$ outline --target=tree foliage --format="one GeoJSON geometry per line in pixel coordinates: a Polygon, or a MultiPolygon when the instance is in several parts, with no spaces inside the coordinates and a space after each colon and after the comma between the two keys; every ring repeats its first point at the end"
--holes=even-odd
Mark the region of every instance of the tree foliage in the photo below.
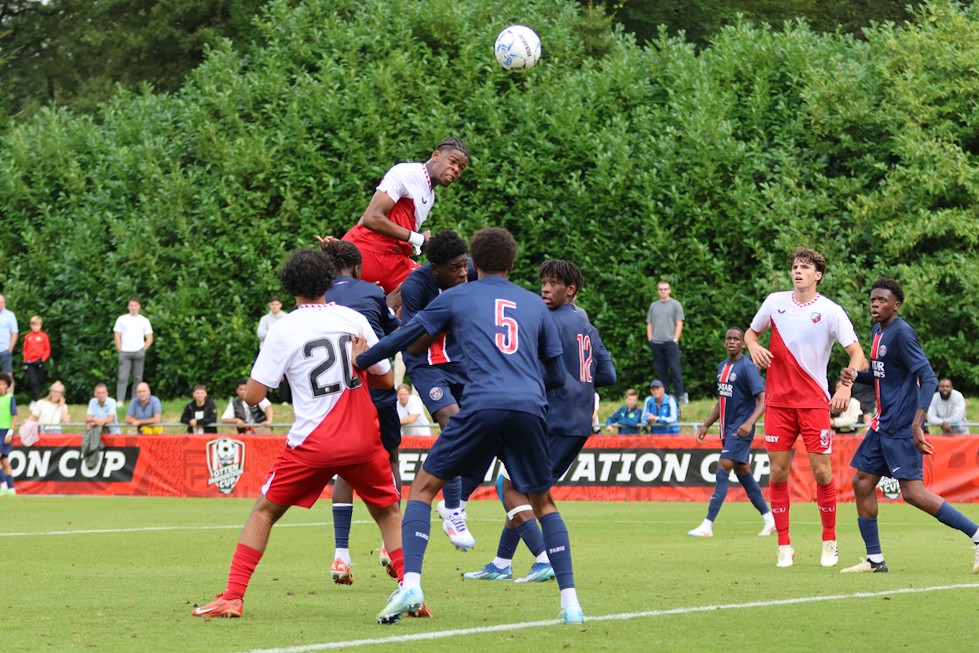
{"type": "Polygon", "coordinates": [[[587,275],[580,301],[602,333],[619,369],[622,388],[651,378],[643,317],[660,278],[669,279],[688,316],[681,350],[691,393],[711,393],[726,326],[747,323],[768,292],[789,287],[787,256],[800,243],[820,248],[831,263],[821,291],[843,304],[863,335],[869,332],[868,287],[878,274],[900,278],[909,294],[903,312],[919,332],[937,370],[968,391],[978,386],[977,299],[968,289],[977,284],[979,133],[974,62],[979,59],[979,12],[939,0],[919,8],[912,23],[875,25],[860,39],[792,24],[776,28],[743,21],[722,29],[704,50],[665,34],[642,47],[619,28],[595,29],[604,17],[565,0],[543,0],[514,16],[511,6],[491,0],[397,3],[344,0],[272,1],[256,24],[261,46],[243,54],[226,42],[217,46],[178,93],[126,92],[102,106],[97,119],[50,108],[8,131],[0,141],[0,255],[9,307],[22,315],[41,313],[53,337],[57,371],[76,400],[116,374],[111,327],[131,293],[141,296],[158,337],[145,374],[164,398],[183,394],[202,380],[221,393],[250,366],[255,348],[254,329],[270,292],[279,292],[274,271],[290,248],[312,243],[314,234],[340,235],[359,218],[379,177],[397,160],[421,160],[449,132],[463,137],[472,146],[472,162],[460,182],[440,191],[431,226],[469,233],[481,226],[501,224],[514,232],[522,246],[514,280],[533,289],[537,265],[549,256],[574,259],[587,275]],[[527,74],[506,73],[496,65],[490,49],[500,26],[517,21],[533,25],[543,37],[545,58],[527,74]]]}

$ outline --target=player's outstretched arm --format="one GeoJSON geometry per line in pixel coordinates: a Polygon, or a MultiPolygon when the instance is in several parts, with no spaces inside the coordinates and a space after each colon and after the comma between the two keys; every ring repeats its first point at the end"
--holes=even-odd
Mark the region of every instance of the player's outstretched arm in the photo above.
{"type": "Polygon", "coordinates": [[[398,330],[382,339],[372,347],[362,354],[356,357],[355,364],[361,370],[367,369],[382,359],[389,358],[409,345],[427,333],[424,327],[417,320],[412,319],[398,330]]]}

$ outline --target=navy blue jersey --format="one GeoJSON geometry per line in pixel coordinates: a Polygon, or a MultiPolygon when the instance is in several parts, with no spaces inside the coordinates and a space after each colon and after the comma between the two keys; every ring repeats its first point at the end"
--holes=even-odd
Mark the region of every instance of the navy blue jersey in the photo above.
{"type": "Polygon", "coordinates": [[[931,397],[931,390],[925,398],[919,396],[919,381],[934,380],[934,373],[913,328],[903,318],[898,317],[883,330],[879,323],[873,326],[870,357],[871,373],[861,372],[859,380],[867,380],[872,375],[877,401],[878,411],[868,428],[878,431],[883,437],[913,438],[912,425],[915,414],[923,402],[926,411],[931,397]]]}
{"type": "MultiPolygon", "coordinates": [[[[361,314],[365,317],[379,339],[399,328],[402,323],[386,303],[386,297],[382,289],[375,284],[345,276],[336,277],[326,295],[326,301],[350,308],[361,314]]],[[[396,390],[389,389],[370,388],[370,393],[376,407],[395,405],[397,399],[396,390]]]]}
{"type": "Polygon", "coordinates": [[[556,326],[542,298],[500,277],[491,275],[478,281],[455,287],[442,293],[413,318],[431,335],[449,330],[466,353],[466,369],[469,380],[463,396],[467,410],[502,409],[520,411],[544,416],[547,409],[547,400],[539,363],[561,356],[563,350],[556,326]]]}
{"type": "MultiPolygon", "coordinates": [[[[727,359],[719,363],[717,371],[717,391],[719,402],[721,430],[721,438],[737,437],[737,429],[750,418],[756,407],[757,395],[765,392],[765,385],[756,366],[747,356],[743,355],[733,363],[727,359]]],[[[750,435],[754,437],[754,427],[750,435]]]]}
{"type": "MultiPolygon", "coordinates": [[[[401,285],[402,301],[401,315],[405,323],[426,307],[442,293],[435,280],[431,263],[426,263],[410,273],[401,285]]],[[[414,356],[405,351],[403,357],[408,371],[418,365],[436,365],[464,361],[463,351],[450,332],[441,335],[431,346],[425,356],[414,356]]]]}
{"type": "Polygon", "coordinates": [[[581,310],[567,303],[550,313],[557,327],[561,344],[566,372],[565,386],[546,392],[549,405],[548,420],[550,434],[588,437],[591,433],[596,379],[601,378],[598,385],[608,385],[615,382],[615,370],[610,356],[597,331],[581,310]]]}

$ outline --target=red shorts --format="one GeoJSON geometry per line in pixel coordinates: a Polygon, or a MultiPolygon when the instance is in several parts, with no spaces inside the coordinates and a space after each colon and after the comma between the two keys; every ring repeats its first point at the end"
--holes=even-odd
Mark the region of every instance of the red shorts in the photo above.
{"type": "Polygon", "coordinates": [[[306,508],[312,507],[334,475],[339,475],[348,482],[365,503],[380,508],[386,508],[400,500],[392,472],[388,452],[378,443],[374,457],[365,462],[316,468],[311,466],[287,446],[276,460],[262,489],[264,496],[274,503],[287,506],[297,505],[306,508]]]}
{"type": "Polygon", "coordinates": [[[371,283],[378,283],[383,289],[386,294],[395,290],[414,269],[418,268],[419,264],[410,258],[399,253],[371,250],[364,248],[360,250],[362,257],[362,268],[361,279],[371,283]]]}
{"type": "Polygon", "coordinates": [[[802,408],[766,407],[764,421],[766,448],[770,451],[788,451],[792,449],[798,437],[802,436],[806,449],[809,453],[828,454],[832,451],[832,432],[830,412],[828,408],[802,408]]]}

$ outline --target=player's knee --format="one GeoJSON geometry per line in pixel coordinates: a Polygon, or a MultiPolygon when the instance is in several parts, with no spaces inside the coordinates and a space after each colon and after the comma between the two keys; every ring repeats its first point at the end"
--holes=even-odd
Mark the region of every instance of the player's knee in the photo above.
{"type": "Polygon", "coordinates": [[[529,504],[523,503],[525,504],[518,505],[507,511],[507,520],[515,526],[518,526],[534,517],[534,508],[529,504]]]}

